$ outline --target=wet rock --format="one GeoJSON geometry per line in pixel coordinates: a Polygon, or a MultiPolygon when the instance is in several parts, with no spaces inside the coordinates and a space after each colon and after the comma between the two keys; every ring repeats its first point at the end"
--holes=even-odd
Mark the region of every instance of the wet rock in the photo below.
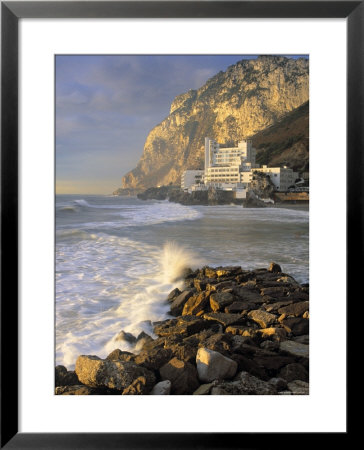
{"type": "Polygon", "coordinates": [[[231,314],[216,312],[212,312],[214,313],[207,313],[203,315],[203,318],[210,321],[214,321],[220,323],[224,326],[227,326],[235,324],[244,323],[245,321],[243,316],[239,314],[231,314]]]}
{"type": "Polygon", "coordinates": [[[208,267],[205,267],[204,270],[204,275],[208,278],[215,278],[217,277],[216,270],[212,268],[208,267]]]}
{"type": "Polygon", "coordinates": [[[222,310],[227,306],[234,302],[234,298],[232,294],[227,292],[220,291],[215,293],[211,294],[210,299],[210,304],[211,308],[214,312],[222,310]]]}
{"type": "Polygon", "coordinates": [[[287,294],[288,298],[294,300],[295,302],[302,301],[309,301],[309,294],[305,292],[298,290],[294,291],[291,291],[287,294]]]}
{"type": "Polygon", "coordinates": [[[177,288],[176,288],[172,290],[169,294],[167,298],[168,301],[170,302],[175,301],[173,300],[181,294],[181,291],[177,288]]]}
{"type": "Polygon", "coordinates": [[[309,346],[298,342],[287,340],[280,343],[280,351],[283,352],[287,353],[294,356],[308,358],[309,356],[309,346]]]}
{"type": "Polygon", "coordinates": [[[186,343],[181,343],[183,344],[178,344],[167,346],[172,352],[172,356],[176,357],[181,360],[185,362],[194,363],[195,361],[196,356],[197,352],[197,346],[195,347],[186,343]]]}
{"type": "Polygon", "coordinates": [[[225,379],[232,378],[236,374],[237,368],[237,363],[229,358],[225,357],[220,353],[210,350],[206,348],[200,348],[197,353],[196,361],[198,376],[200,380],[206,382],[210,382],[216,379],[225,379]]]}
{"type": "Polygon", "coordinates": [[[296,380],[308,381],[309,376],[307,371],[302,364],[296,363],[291,363],[281,369],[279,373],[280,378],[284,379],[288,382],[296,380]]]}
{"type": "Polygon", "coordinates": [[[199,384],[197,377],[197,373],[196,369],[192,364],[182,361],[177,358],[174,358],[160,368],[160,373],[162,380],[169,380],[171,383],[171,393],[176,394],[191,394],[198,388],[199,384]]]}
{"type": "Polygon", "coordinates": [[[140,376],[145,376],[148,382],[153,385],[155,382],[155,377],[153,373],[146,369],[131,362],[120,361],[102,360],[96,356],[88,355],[82,355],[77,358],[75,370],[80,382],[90,387],[104,387],[123,391],[126,388],[137,378],[140,376]]]}
{"type": "Polygon", "coordinates": [[[268,271],[271,272],[277,273],[282,272],[280,265],[276,264],[278,263],[272,262],[271,262],[269,266],[268,271]]]}
{"type": "Polygon", "coordinates": [[[178,316],[182,314],[182,311],[185,304],[190,297],[192,297],[193,293],[194,292],[185,290],[176,297],[171,305],[170,310],[172,315],[178,316]]]}
{"type": "Polygon", "coordinates": [[[155,385],[150,393],[150,395],[169,395],[171,390],[171,381],[169,380],[165,380],[160,382],[155,385]]]}
{"type": "Polygon", "coordinates": [[[295,395],[309,395],[309,384],[306,382],[299,380],[295,380],[288,383],[288,389],[295,395]]]}
{"type": "Polygon", "coordinates": [[[240,351],[242,346],[247,345],[247,344],[254,347],[255,343],[251,337],[247,336],[235,335],[231,335],[231,346],[232,352],[238,352],[240,351]]]}
{"type": "Polygon", "coordinates": [[[126,361],[133,361],[135,357],[136,356],[132,353],[125,351],[123,351],[119,349],[116,349],[108,355],[106,359],[108,360],[115,361],[113,360],[126,361]]]}
{"type": "Polygon", "coordinates": [[[123,390],[122,395],[144,395],[148,394],[151,390],[152,389],[152,385],[150,380],[147,380],[147,378],[143,376],[140,376],[131,383],[127,388],[123,390]]]}
{"type": "Polygon", "coordinates": [[[55,386],[66,386],[79,385],[80,383],[79,379],[74,371],[68,371],[65,366],[59,365],[55,367],[55,386]]]}
{"type": "Polygon", "coordinates": [[[136,337],[130,333],[128,333],[123,330],[122,329],[115,339],[115,341],[125,341],[129,343],[134,344],[136,343],[136,337]]]}
{"type": "Polygon", "coordinates": [[[183,316],[188,315],[195,315],[201,311],[203,311],[209,303],[209,295],[205,292],[200,292],[200,293],[189,298],[185,304],[183,308],[182,314],[183,316]]]}
{"type": "Polygon", "coordinates": [[[309,306],[309,302],[307,301],[303,301],[305,302],[298,302],[290,304],[291,305],[284,306],[278,309],[278,313],[281,314],[285,314],[288,316],[292,315],[298,317],[298,316],[302,316],[306,311],[307,313],[309,306]]]}
{"type": "Polygon", "coordinates": [[[275,323],[277,319],[275,315],[262,310],[253,310],[248,313],[248,317],[249,317],[255,322],[259,324],[261,328],[265,329],[266,328],[271,324],[275,323]]]}

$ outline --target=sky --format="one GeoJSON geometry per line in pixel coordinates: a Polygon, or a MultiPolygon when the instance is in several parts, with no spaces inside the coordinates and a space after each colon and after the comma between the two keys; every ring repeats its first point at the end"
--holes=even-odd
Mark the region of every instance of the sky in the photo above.
{"type": "Polygon", "coordinates": [[[197,89],[215,74],[240,60],[255,58],[255,56],[233,55],[61,55],[56,55],[56,82],[55,97],[56,119],[56,194],[110,194],[120,186],[122,176],[135,167],[142,154],[145,141],[150,131],[168,116],[171,103],[176,96],[191,89],[197,89]]]}

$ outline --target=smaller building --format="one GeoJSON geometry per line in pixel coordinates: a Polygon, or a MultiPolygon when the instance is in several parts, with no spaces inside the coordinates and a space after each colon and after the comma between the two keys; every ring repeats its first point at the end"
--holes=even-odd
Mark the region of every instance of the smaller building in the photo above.
{"type": "Polygon", "coordinates": [[[204,170],[187,170],[182,173],[181,180],[181,189],[185,191],[190,191],[193,185],[202,185],[204,181],[203,182],[204,176],[204,170]]]}
{"type": "Polygon", "coordinates": [[[283,168],[279,167],[268,167],[264,164],[261,168],[257,168],[253,169],[253,175],[255,171],[256,172],[261,172],[267,174],[270,178],[277,191],[286,192],[290,186],[295,185],[295,181],[299,175],[291,169],[285,166],[283,168]]]}

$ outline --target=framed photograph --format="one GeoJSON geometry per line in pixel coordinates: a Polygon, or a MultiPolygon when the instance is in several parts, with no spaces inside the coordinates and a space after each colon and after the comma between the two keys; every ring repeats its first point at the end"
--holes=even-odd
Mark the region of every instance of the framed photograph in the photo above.
{"type": "Polygon", "coordinates": [[[278,438],[284,442],[291,432],[302,434],[303,443],[313,433],[336,433],[347,437],[346,304],[361,270],[362,229],[363,67],[363,2],[186,1],[40,2],[8,1],[1,4],[2,55],[1,248],[1,446],[5,448],[165,448],[242,448],[278,438]]]}

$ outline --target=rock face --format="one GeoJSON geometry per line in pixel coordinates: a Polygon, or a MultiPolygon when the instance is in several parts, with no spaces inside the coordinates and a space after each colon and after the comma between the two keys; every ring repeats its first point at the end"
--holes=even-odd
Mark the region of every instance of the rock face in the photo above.
{"type": "Polygon", "coordinates": [[[68,371],[64,366],[56,366],[56,395],[271,395],[308,395],[309,365],[309,336],[304,334],[297,336],[297,328],[308,328],[309,316],[305,318],[308,308],[308,285],[302,286],[286,273],[266,269],[244,270],[240,267],[205,267],[192,271],[186,271],[182,292],[174,289],[165,300],[178,316],[152,323],[155,339],[143,332],[136,337],[121,333],[122,338],[127,337],[135,342],[133,353],[116,349],[104,359],[90,355],[77,357],[75,372],[68,371]],[[190,301],[188,314],[182,315],[184,306],[190,301]],[[174,309],[178,299],[178,312],[174,309]],[[234,306],[233,312],[226,312],[234,306]]]}
{"type": "MultiPolygon", "coordinates": [[[[204,138],[208,136],[220,143],[235,143],[243,137],[253,136],[260,131],[266,129],[309,100],[309,62],[305,59],[295,60],[279,56],[261,56],[256,59],[241,61],[231,66],[224,72],[220,72],[210,79],[199,90],[191,90],[176,97],[171,106],[169,116],[154,128],[149,134],[145,143],[143,154],[136,168],[124,176],[122,183],[124,189],[144,189],[154,186],[179,182],[181,174],[186,168],[194,169],[203,167],[204,138]]],[[[285,154],[283,163],[290,165],[290,148],[296,156],[291,167],[295,168],[296,160],[308,161],[308,148],[297,148],[297,139],[290,140],[283,137],[281,147],[285,154]],[[296,158],[299,151],[301,158],[296,158]]],[[[259,162],[259,153],[267,152],[264,135],[259,142],[257,158],[259,162]]],[[[268,152],[274,153],[274,149],[269,147],[268,152]]]]}

